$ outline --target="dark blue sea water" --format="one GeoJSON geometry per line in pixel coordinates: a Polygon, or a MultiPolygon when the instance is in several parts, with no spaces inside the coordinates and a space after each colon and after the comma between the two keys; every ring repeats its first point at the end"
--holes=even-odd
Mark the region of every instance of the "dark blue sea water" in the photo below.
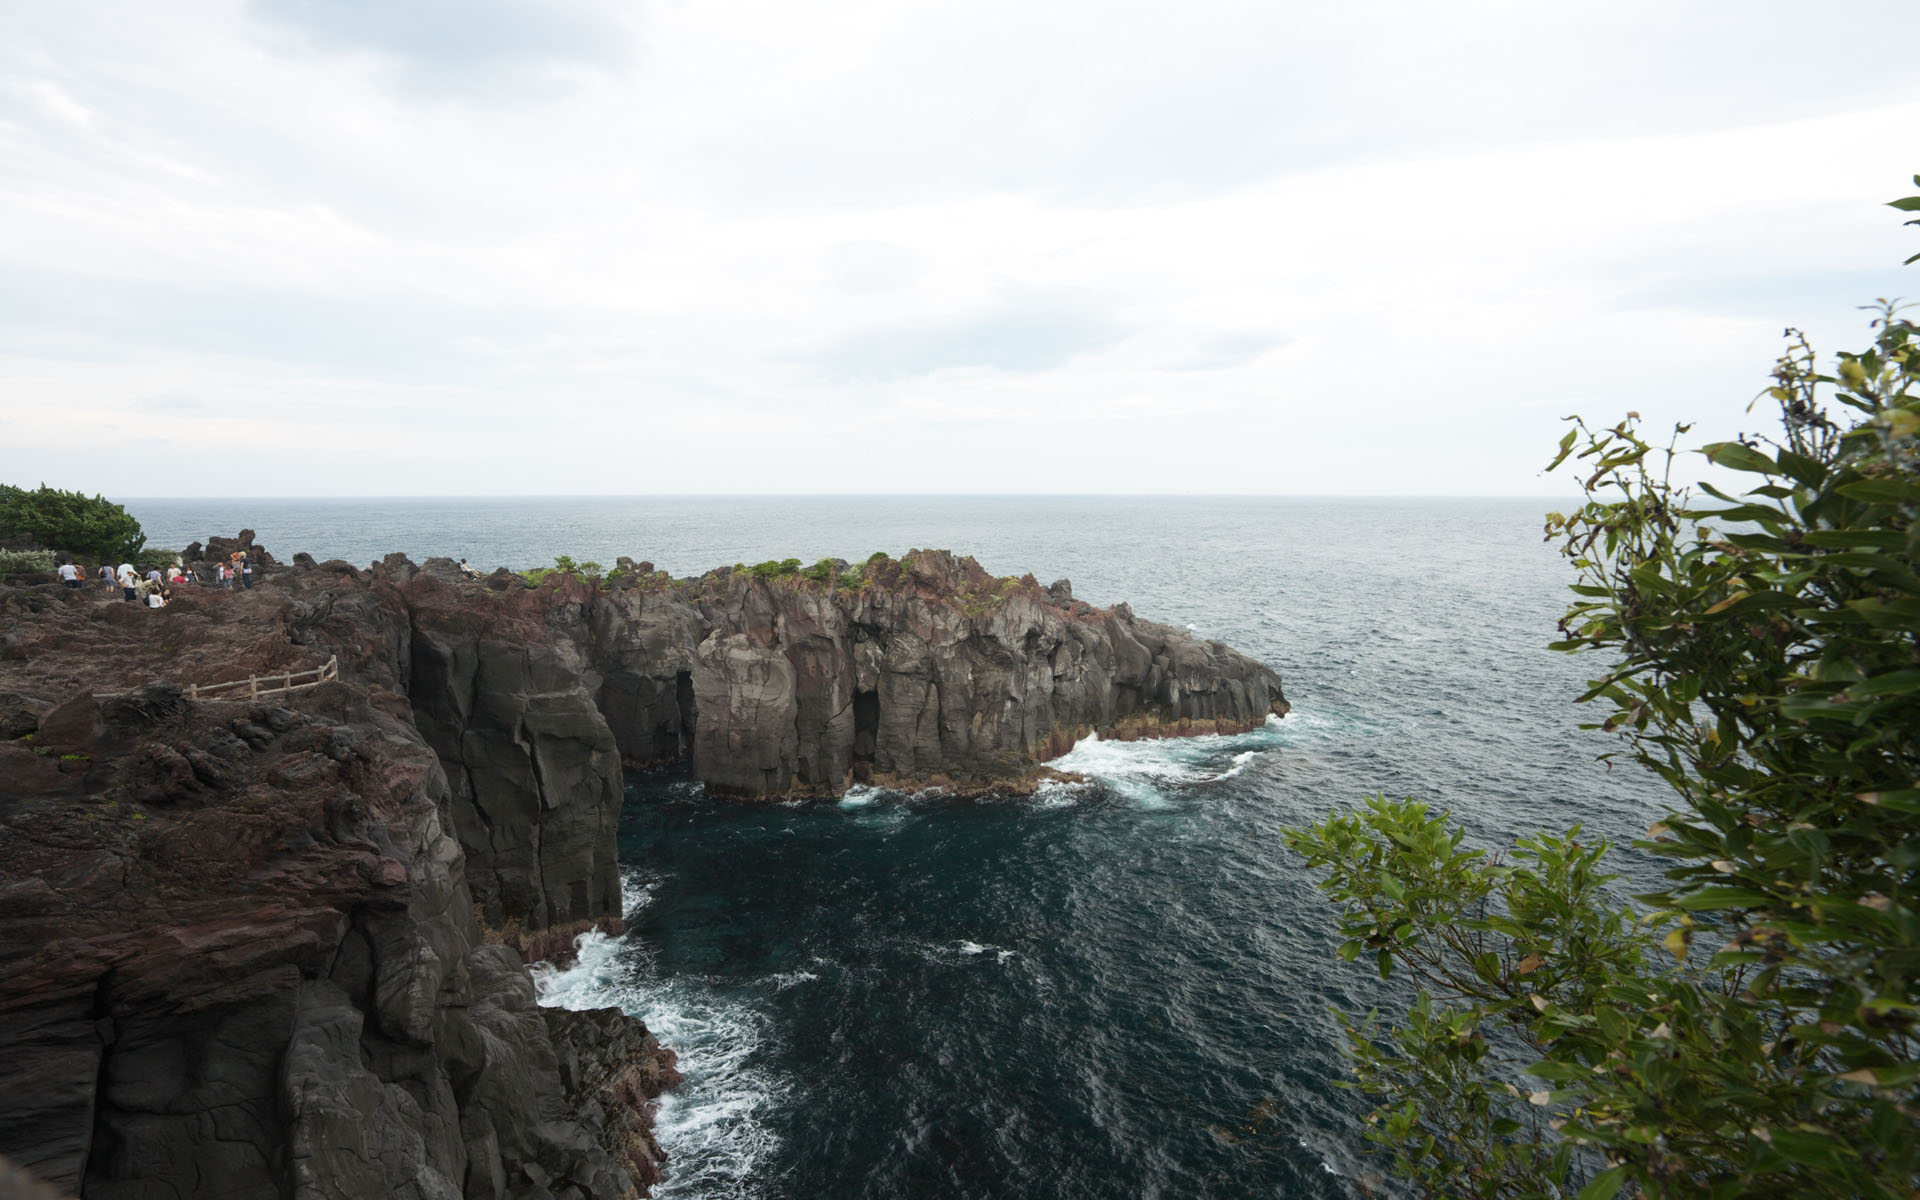
{"type": "Polygon", "coordinates": [[[689,1082],[661,1107],[673,1197],[1287,1197],[1359,1195],[1367,1172],[1356,1097],[1331,1085],[1343,1070],[1329,1004],[1360,1009],[1394,998],[1365,967],[1334,962],[1330,916],[1280,832],[1375,792],[1424,797],[1453,810],[1485,843],[1575,822],[1620,840],[1640,833],[1662,803],[1657,784],[1594,759],[1612,746],[1571,702],[1599,666],[1547,652],[1569,575],[1539,532],[1548,501],[1087,498],[650,499],[130,502],[156,544],[175,545],[247,524],[281,558],[298,549],[365,563],[393,549],[528,567],[562,554],[609,563],[623,553],[684,575],[724,563],[944,547],[975,554],[991,572],[1072,578],[1076,593],[1229,642],[1281,671],[1294,714],[1244,737],[1139,744],[1082,743],[1064,764],[1094,781],[1019,800],[969,801],[862,790],[837,803],[750,807],[715,802],[672,773],[632,779],[622,831],[632,929],[623,939],[590,939],[577,967],[545,978],[549,1003],[624,1005],[680,1051],[689,1082]]]}

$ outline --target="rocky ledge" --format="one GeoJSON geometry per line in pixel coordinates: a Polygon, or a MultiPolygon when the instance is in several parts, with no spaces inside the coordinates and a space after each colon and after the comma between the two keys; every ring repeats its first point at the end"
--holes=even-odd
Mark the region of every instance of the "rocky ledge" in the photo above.
{"type": "Polygon", "coordinates": [[[317,1196],[518,1197],[631,1195],[657,1178],[661,1156],[644,1132],[646,1100],[673,1081],[672,1057],[621,1013],[578,1014],[540,1008],[520,954],[488,937],[475,915],[441,765],[413,729],[401,697],[334,682],[262,702],[188,702],[177,683],[154,683],[101,700],[79,695],[43,714],[33,737],[0,743],[0,1040],[11,1049],[0,1069],[0,1150],[45,1178],[89,1196],[317,1196]],[[639,1068],[648,1082],[624,1091],[605,1082],[639,1068]],[[603,1036],[607,1022],[627,1029],[624,1041],[603,1036]]]}
{"type": "Polygon", "coordinates": [[[165,610],[138,608],[101,589],[0,588],[0,1045],[0,1153],[82,1196],[614,1197],[646,1192],[665,1161],[650,1132],[650,1100],[678,1080],[671,1056],[631,1017],[539,1008],[525,961],[564,954],[579,931],[620,926],[616,845],[622,768],[681,760],[714,792],[748,798],[837,794],[860,781],[972,791],[1030,786],[1080,736],[1141,737],[1241,731],[1287,711],[1276,674],[1221,644],[1074,599],[1067,584],[991,577],[971,560],[927,550],[816,574],[724,570],[682,581],[628,562],[617,579],[464,577],[451,561],[264,564],[252,591],[183,587],[165,610]],[[263,697],[213,684],[311,669],[333,661],[338,680],[263,697]]]}

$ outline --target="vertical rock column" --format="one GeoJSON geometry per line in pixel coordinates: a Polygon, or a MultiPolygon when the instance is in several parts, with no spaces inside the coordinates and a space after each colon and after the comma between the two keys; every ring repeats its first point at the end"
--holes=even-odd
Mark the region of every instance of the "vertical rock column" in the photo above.
{"type": "Polygon", "coordinates": [[[452,789],[454,822],[467,859],[467,876],[483,920],[497,929],[514,925],[526,932],[617,922],[621,914],[616,842],[622,786],[618,748],[578,669],[549,646],[455,636],[416,627],[412,643],[411,698],[416,724],[446,769],[452,789]]]}

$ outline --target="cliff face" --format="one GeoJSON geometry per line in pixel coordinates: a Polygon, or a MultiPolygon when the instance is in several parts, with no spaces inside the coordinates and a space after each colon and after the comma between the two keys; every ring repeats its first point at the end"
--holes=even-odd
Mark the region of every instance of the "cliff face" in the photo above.
{"type": "Polygon", "coordinates": [[[747,797],[838,793],[856,781],[981,788],[1026,786],[1085,732],[1128,738],[1245,730],[1286,709],[1277,675],[1220,644],[1073,600],[1065,585],[991,578],[969,559],[919,552],[869,565],[859,584],[725,571],[687,582],[641,571],[608,586],[560,576],[531,589],[504,575],[476,584],[443,560],[271,569],[250,593],[188,588],[164,611],[55,587],[0,591],[0,1038],[0,1153],[85,1196],[619,1197],[654,1180],[663,1157],[647,1132],[646,1100],[678,1077],[644,1026],[612,1010],[583,1014],[539,1009],[522,959],[565,951],[579,929],[619,927],[617,834],[622,767],[685,759],[713,791],[747,797]],[[181,687],[313,667],[336,658],[340,681],[260,700],[196,700],[181,687]]]}
{"type": "Polygon", "coordinates": [[[190,703],[175,684],[155,684],[100,702],[82,693],[41,714],[33,741],[0,741],[0,1044],[0,1150],[46,1179],[89,1196],[549,1197],[573,1186],[592,1196],[622,1196],[657,1175],[658,1148],[579,1118],[607,1101],[607,1078],[626,1070],[654,1091],[672,1081],[671,1057],[621,1014],[580,1015],[540,1009],[518,953],[484,939],[464,877],[464,856],[448,829],[450,794],[440,762],[413,730],[399,696],[333,683],[260,703],[190,703]],[[626,1024],[624,1045],[596,1034],[594,1019],[626,1024]]]}
{"type": "Polygon", "coordinates": [[[616,586],[593,597],[582,656],[597,676],[599,704],[628,763],[641,764],[690,755],[694,775],[712,790],[736,795],[839,794],[853,781],[944,782],[964,787],[1019,786],[1089,731],[1120,738],[1244,731],[1288,710],[1277,674],[1221,644],[1136,618],[1124,604],[1103,611],[1073,600],[1064,583],[1042,590],[1033,579],[999,579],[943,551],[922,551],[869,565],[861,586],[829,585],[793,575],[768,580],[740,572],[712,575],[686,586],[616,586]]]}
{"type": "Polygon", "coordinates": [[[366,573],[340,563],[270,574],[265,583],[288,597],[287,638],[339,657],[348,673],[402,690],[451,782],[453,824],[465,851],[471,888],[489,926],[564,934],[618,924],[617,828],[621,768],[684,760],[712,792],[749,798],[839,794],[856,781],[978,790],[1025,787],[1047,776],[1044,764],[1090,732],[1121,738],[1243,732],[1288,709],[1276,673],[1222,644],[1135,617],[1124,604],[1101,610],[1075,600],[1064,581],[1043,589],[1032,579],[1002,579],[940,550],[869,564],[858,587],[790,575],[769,579],[738,571],[679,581],[643,571],[607,585],[556,575],[532,590],[504,574],[476,584],[443,559],[418,567],[396,554],[366,573]]]}

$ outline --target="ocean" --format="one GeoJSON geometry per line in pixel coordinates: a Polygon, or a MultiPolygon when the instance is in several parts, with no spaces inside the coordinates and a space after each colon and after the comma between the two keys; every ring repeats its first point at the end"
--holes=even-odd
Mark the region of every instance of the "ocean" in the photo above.
{"type": "MultiPolygon", "coordinates": [[[[1025,798],[970,800],[859,789],[837,802],[749,806],[710,800],[682,773],[631,776],[621,830],[630,932],[586,939],[577,965],[540,976],[545,1003],[627,1008],[680,1053],[687,1084],[661,1102],[658,1131],[671,1159],[662,1197],[1343,1197],[1373,1194],[1382,1165],[1365,1152],[1362,1097],[1334,1085],[1344,1071],[1331,1005],[1358,1011],[1405,1002],[1404,986],[1334,959],[1333,917],[1281,832],[1377,793],[1419,797],[1452,811],[1481,845],[1573,824],[1623,843],[1661,812],[1665,790],[1632,767],[1595,761],[1615,745],[1573,701],[1602,664],[1548,652],[1571,572],[1540,534],[1548,500],[1052,497],[130,500],[155,546],[250,528],[282,560],[298,550],[365,564],[393,550],[523,568],[563,555],[610,564],[622,553],[683,575],[724,564],[938,547],[976,556],[991,573],[1072,579],[1075,595],[1225,641],[1279,670],[1294,712],[1248,735],[1147,743],[1082,742],[1060,765],[1090,779],[1025,798]]],[[[1619,868],[1645,878],[1646,860],[1622,850],[1619,868]]]]}

